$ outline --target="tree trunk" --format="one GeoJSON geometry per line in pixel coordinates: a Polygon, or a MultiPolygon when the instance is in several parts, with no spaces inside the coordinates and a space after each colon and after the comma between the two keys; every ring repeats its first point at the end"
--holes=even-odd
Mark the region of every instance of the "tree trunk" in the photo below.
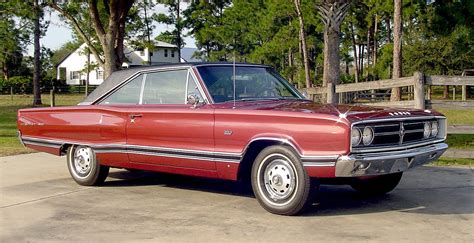
{"type": "MultiPolygon", "coordinates": [[[[339,52],[339,31],[335,31],[334,29],[330,28],[324,32],[324,55],[323,78],[323,87],[326,87],[329,82],[335,85],[339,84],[340,74],[339,65],[340,67],[339,52]]],[[[337,98],[334,94],[333,100],[327,102],[337,103],[337,98]]]]}
{"type": "Polygon", "coordinates": [[[89,87],[90,73],[90,50],[91,49],[87,48],[87,62],[86,73],[87,71],[86,75],[85,90],[85,95],[87,98],[89,91],[88,92],[89,87]]]}
{"type": "Polygon", "coordinates": [[[350,0],[324,0],[321,4],[317,6],[320,14],[325,25],[324,34],[324,56],[323,79],[323,86],[326,87],[329,85],[326,102],[331,103],[338,103],[338,98],[337,93],[335,93],[335,87],[339,82],[340,76],[340,67],[339,50],[340,42],[339,38],[340,30],[340,26],[349,8],[350,0]]]}
{"type": "Polygon", "coordinates": [[[385,19],[386,27],[387,28],[386,37],[387,40],[386,41],[387,43],[391,43],[391,22],[390,15],[387,15],[385,19]]]}
{"type": "Polygon", "coordinates": [[[182,37],[182,32],[180,16],[180,0],[177,0],[177,14],[176,12],[177,20],[177,35],[178,53],[178,62],[182,61],[181,60],[181,55],[182,37]]]}
{"type": "MultiPolygon", "coordinates": [[[[402,42],[401,44],[402,38],[402,0],[394,0],[394,36],[393,59],[393,68],[392,79],[402,78],[402,42]]],[[[392,88],[391,101],[401,101],[401,88],[392,88]]]]}
{"type": "Polygon", "coordinates": [[[367,50],[367,66],[366,73],[367,71],[366,77],[366,81],[370,80],[369,79],[369,69],[370,65],[371,49],[370,41],[371,31],[371,27],[369,27],[367,31],[367,44],[366,42],[367,50]]]}
{"type": "Polygon", "coordinates": [[[130,9],[136,0],[120,1],[104,1],[105,4],[108,4],[109,15],[108,19],[101,18],[98,9],[98,0],[88,0],[89,15],[91,16],[92,25],[97,35],[99,41],[103,50],[103,54],[93,45],[84,31],[79,24],[77,19],[67,10],[62,8],[53,1],[48,1],[48,5],[66,18],[74,28],[82,39],[89,47],[97,62],[104,70],[104,79],[108,77],[113,72],[121,69],[124,58],[123,49],[124,51],[125,26],[127,17],[130,9]]]}
{"type": "Polygon", "coordinates": [[[443,99],[448,99],[449,97],[449,86],[447,85],[445,85],[443,91],[443,99]]]}
{"type": "Polygon", "coordinates": [[[41,71],[40,54],[41,56],[40,49],[41,51],[40,42],[41,29],[40,24],[40,16],[41,14],[39,5],[38,0],[34,0],[33,4],[34,18],[34,59],[33,66],[34,64],[33,77],[33,92],[34,96],[33,101],[33,105],[41,105],[42,103],[41,99],[40,82],[41,76],[40,78],[41,71]]]}
{"type": "Polygon", "coordinates": [[[364,59],[365,45],[362,44],[360,48],[360,73],[363,77],[364,69],[364,59]]]}
{"type": "Polygon", "coordinates": [[[6,62],[2,62],[2,67],[3,79],[7,81],[9,80],[9,71],[8,66],[6,62]]]}
{"type": "Polygon", "coordinates": [[[305,78],[306,88],[310,88],[312,86],[311,83],[310,72],[308,54],[307,52],[306,37],[304,26],[304,21],[301,9],[301,0],[294,0],[294,2],[298,17],[299,21],[299,37],[301,44],[302,51],[303,57],[303,62],[305,73],[305,78]]]}
{"type": "Polygon", "coordinates": [[[148,48],[148,54],[147,61],[148,65],[151,65],[151,53],[152,49],[150,47],[151,43],[152,44],[150,35],[151,35],[150,31],[149,20],[147,13],[147,11],[148,5],[147,0],[144,0],[144,6],[143,11],[144,9],[144,15],[146,27],[147,37],[148,45],[147,50],[148,48]]]}
{"type": "Polygon", "coordinates": [[[375,67],[377,63],[377,53],[378,45],[377,41],[378,23],[378,16],[376,13],[375,18],[374,28],[373,35],[373,49],[372,47],[373,53],[373,67],[375,70],[375,67]]]}
{"type": "Polygon", "coordinates": [[[355,70],[355,82],[358,83],[359,81],[359,67],[358,62],[359,62],[357,53],[356,44],[355,36],[354,31],[353,23],[351,21],[350,25],[351,31],[351,35],[353,51],[354,58],[355,70]]]}

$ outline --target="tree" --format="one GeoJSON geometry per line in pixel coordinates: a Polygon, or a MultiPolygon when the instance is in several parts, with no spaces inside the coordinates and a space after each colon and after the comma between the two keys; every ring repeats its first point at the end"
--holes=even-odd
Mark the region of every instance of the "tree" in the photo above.
{"type": "Polygon", "coordinates": [[[19,22],[19,26],[15,24],[14,14],[10,10],[10,6],[5,3],[0,3],[0,36],[1,42],[0,61],[2,76],[3,80],[8,80],[11,76],[20,75],[16,70],[17,68],[21,67],[23,57],[22,53],[23,53],[25,49],[29,39],[29,33],[28,24],[23,21],[19,22]]]}
{"type": "Polygon", "coordinates": [[[40,22],[42,17],[42,8],[40,5],[38,0],[33,0],[33,12],[34,34],[33,32],[34,38],[34,60],[33,65],[34,63],[33,80],[33,94],[34,98],[33,101],[33,105],[42,105],[41,96],[40,84],[41,76],[41,59],[40,61],[41,49],[40,41],[41,33],[41,26],[40,22]]]}
{"type": "MultiPolygon", "coordinates": [[[[394,37],[393,54],[393,68],[392,79],[402,78],[402,41],[401,43],[402,37],[402,0],[394,0],[394,20],[393,33],[394,37]]],[[[399,101],[401,98],[401,88],[392,88],[391,96],[390,101],[399,101]]]]}
{"type": "Polygon", "coordinates": [[[162,23],[168,25],[173,25],[174,29],[171,31],[166,31],[160,34],[156,39],[159,40],[169,42],[177,46],[178,48],[178,59],[181,60],[181,50],[185,44],[183,36],[184,24],[185,22],[182,16],[180,4],[184,2],[189,2],[189,0],[157,0],[157,3],[163,4],[168,7],[168,15],[162,13],[158,14],[154,14],[154,18],[157,22],[162,23]]]}
{"type": "MultiPolygon", "coordinates": [[[[350,6],[350,0],[324,0],[317,6],[322,20],[325,26],[324,33],[324,59],[323,82],[323,87],[326,87],[330,83],[336,86],[339,82],[340,76],[340,69],[339,48],[340,42],[339,37],[341,24],[350,6]]],[[[330,103],[334,103],[338,102],[336,94],[328,96],[332,99],[327,101],[330,103]]]]}
{"type": "Polygon", "coordinates": [[[99,64],[104,70],[104,78],[108,77],[112,72],[121,69],[124,59],[124,41],[126,33],[126,23],[129,12],[136,0],[119,1],[113,0],[100,2],[97,0],[88,0],[87,3],[71,3],[67,2],[63,4],[59,4],[55,1],[50,1],[49,6],[55,10],[68,20],[69,24],[74,28],[76,32],[87,45],[99,64]],[[94,45],[94,40],[88,37],[83,25],[79,21],[80,16],[77,14],[86,8],[90,17],[95,34],[100,44],[101,50],[94,45]]]}
{"type": "Polygon", "coordinates": [[[303,15],[301,9],[301,0],[294,0],[294,2],[299,22],[299,36],[301,44],[302,54],[305,73],[305,78],[306,88],[310,88],[312,85],[311,86],[311,81],[309,63],[308,52],[306,42],[306,36],[303,15]]]}

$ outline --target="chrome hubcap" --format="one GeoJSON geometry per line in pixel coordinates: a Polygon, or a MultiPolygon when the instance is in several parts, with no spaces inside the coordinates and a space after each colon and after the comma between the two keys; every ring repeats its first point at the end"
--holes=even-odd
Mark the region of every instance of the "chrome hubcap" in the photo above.
{"type": "Polygon", "coordinates": [[[293,168],[288,160],[281,158],[277,158],[272,160],[265,169],[263,176],[266,191],[272,200],[276,201],[286,199],[291,196],[294,191],[296,183],[295,173],[293,168]]]}
{"type": "Polygon", "coordinates": [[[75,150],[73,161],[76,172],[81,176],[85,176],[89,174],[91,170],[91,168],[93,156],[92,150],[89,148],[84,147],[80,147],[75,150]]]}

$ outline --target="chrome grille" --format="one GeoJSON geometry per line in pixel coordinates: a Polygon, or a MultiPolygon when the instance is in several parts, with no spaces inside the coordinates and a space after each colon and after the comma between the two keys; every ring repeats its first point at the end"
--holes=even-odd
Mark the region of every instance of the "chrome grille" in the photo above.
{"type": "Polygon", "coordinates": [[[436,121],[436,118],[429,118],[427,119],[407,120],[394,121],[370,122],[371,121],[353,126],[363,130],[367,126],[373,127],[374,133],[374,139],[372,143],[368,146],[360,145],[355,148],[365,148],[382,147],[389,146],[393,147],[419,143],[438,139],[437,137],[423,138],[424,124],[426,122],[436,121]]]}

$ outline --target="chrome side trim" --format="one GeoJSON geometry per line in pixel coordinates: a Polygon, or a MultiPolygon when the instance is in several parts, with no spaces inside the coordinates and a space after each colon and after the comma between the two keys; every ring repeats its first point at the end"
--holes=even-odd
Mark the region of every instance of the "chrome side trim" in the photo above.
{"type": "Polygon", "coordinates": [[[241,163],[242,155],[237,153],[219,152],[197,150],[193,150],[173,148],[158,147],[134,145],[118,144],[94,144],[75,141],[71,141],[43,139],[23,136],[22,139],[28,144],[57,148],[59,149],[63,144],[79,144],[93,147],[96,153],[127,153],[166,157],[190,159],[203,160],[230,163],[241,163]]]}
{"type": "Polygon", "coordinates": [[[303,162],[303,166],[308,167],[332,167],[336,165],[336,162],[303,162]]]}
{"type": "Polygon", "coordinates": [[[137,145],[117,144],[94,144],[78,141],[56,140],[36,138],[32,137],[22,136],[23,141],[28,144],[44,146],[48,147],[59,148],[65,144],[79,144],[92,147],[96,153],[127,153],[147,155],[191,159],[204,160],[229,163],[240,163],[247,150],[249,145],[254,141],[265,140],[279,141],[292,147],[296,150],[302,161],[304,166],[335,166],[335,162],[340,155],[309,156],[301,155],[299,151],[289,140],[269,137],[262,137],[251,140],[247,146],[243,153],[238,153],[222,152],[199,150],[159,147],[137,145]]]}

